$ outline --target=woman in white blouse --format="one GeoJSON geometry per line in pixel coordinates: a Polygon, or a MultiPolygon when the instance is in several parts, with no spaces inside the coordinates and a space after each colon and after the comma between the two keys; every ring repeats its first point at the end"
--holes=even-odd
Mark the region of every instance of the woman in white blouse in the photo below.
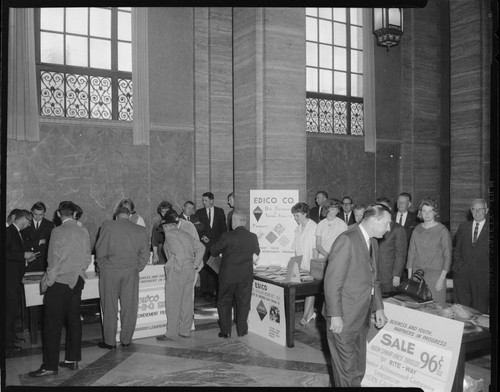
{"type": "Polygon", "coordinates": [[[319,253],[318,259],[327,259],[328,257],[333,243],[338,236],[348,228],[347,224],[341,219],[337,217],[341,204],[339,200],[333,200],[328,202],[322,211],[326,215],[326,219],[321,220],[318,224],[315,235],[316,235],[316,248],[319,253]]]}
{"type": "MultiPolygon", "coordinates": [[[[292,248],[295,252],[296,257],[302,255],[302,261],[300,265],[300,269],[310,272],[310,260],[317,256],[315,235],[317,224],[311,219],[309,219],[309,207],[306,203],[300,202],[292,207],[291,211],[298,225],[296,229],[292,248]]],[[[315,319],[316,315],[314,311],[314,296],[305,297],[303,318],[299,321],[302,326],[305,326],[310,320],[315,319]]]]}

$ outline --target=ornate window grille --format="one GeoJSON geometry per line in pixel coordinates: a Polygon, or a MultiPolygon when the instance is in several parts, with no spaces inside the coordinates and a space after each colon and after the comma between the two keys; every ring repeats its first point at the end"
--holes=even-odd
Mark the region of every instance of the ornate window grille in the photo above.
{"type": "Polygon", "coordinates": [[[37,36],[36,47],[40,115],[49,117],[133,121],[133,91],[131,73],[131,8],[82,8],[69,8],[37,9],[35,20],[37,36]]]}
{"type": "Polygon", "coordinates": [[[332,134],[360,136],[364,135],[363,119],[362,72],[362,16],[361,9],[337,8],[306,8],[306,68],[307,80],[306,103],[306,132],[321,134],[332,134]]]}

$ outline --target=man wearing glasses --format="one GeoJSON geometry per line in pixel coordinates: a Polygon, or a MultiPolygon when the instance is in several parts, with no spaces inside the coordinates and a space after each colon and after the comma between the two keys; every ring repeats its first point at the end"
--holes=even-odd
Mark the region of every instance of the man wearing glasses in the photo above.
{"type": "Polygon", "coordinates": [[[342,200],[342,208],[343,212],[341,216],[340,216],[346,223],[349,226],[355,223],[357,223],[356,222],[354,214],[352,210],[353,206],[353,202],[351,198],[349,196],[345,196],[342,200]]]}
{"type": "Polygon", "coordinates": [[[489,221],[486,219],[488,211],[487,204],[484,199],[476,199],[471,202],[472,221],[465,222],[460,225],[455,236],[455,254],[453,266],[453,276],[454,302],[474,308],[484,313],[489,313],[489,221]]]}

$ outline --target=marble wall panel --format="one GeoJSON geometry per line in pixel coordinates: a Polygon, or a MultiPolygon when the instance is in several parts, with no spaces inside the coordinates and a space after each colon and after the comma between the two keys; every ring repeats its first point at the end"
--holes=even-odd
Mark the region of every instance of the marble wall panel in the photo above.
{"type": "Polygon", "coordinates": [[[389,143],[377,142],[376,161],[375,188],[375,197],[385,197],[391,200],[391,204],[395,202],[399,193],[399,178],[401,155],[399,143],[389,143]]]}
{"type": "Polygon", "coordinates": [[[315,193],[320,190],[324,190],[328,192],[330,198],[336,198],[340,199],[345,196],[350,196],[355,204],[361,203],[368,204],[374,201],[377,196],[375,192],[375,172],[376,168],[375,153],[364,153],[364,140],[360,139],[356,141],[330,137],[319,137],[315,135],[307,135],[307,200],[305,200],[310,206],[314,206],[315,193]]]}

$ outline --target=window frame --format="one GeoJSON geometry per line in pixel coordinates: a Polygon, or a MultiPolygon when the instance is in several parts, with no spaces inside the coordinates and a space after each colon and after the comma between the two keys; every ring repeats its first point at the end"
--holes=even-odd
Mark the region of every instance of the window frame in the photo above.
{"type": "MultiPolygon", "coordinates": [[[[314,7],[317,11],[315,16],[305,13],[305,24],[307,24],[307,18],[312,18],[316,20],[317,30],[317,39],[314,41],[307,39],[306,33],[305,45],[312,43],[316,45],[318,49],[316,55],[316,66],[305,65],[307,76],[307,69],[314,68],[317,74],[318,86],[318,91],[311,91],[307,90],[307,80],[306,82],[306,132],[309,134],[326,134],[348,136],[364,136],[365,132],[363,124],[364,110],[364,96],[352,96],[352,75],[359,75],[363,76],[365,70],[363,68],[361,73],[352,71],[351,56],[352,51],[360,51],[364,57],[364,41],[361,49],[352,47],[351,38],[351,26],[361,27],[361,39],[363,35],[362,32],[365,26],[351,23],[351,12],[349,7],[341,7],[346,9],[345,17],[346,37],[345,47],[346,51],[346,95],[335,94],[334,85],[334,78],[335,66],[334,51],[335,47],[345,48],[335,44],[333,36],[334,32],[334,7],[327,7],[332,9],[332,19],[325,19],[320,16],[319,8],[324,7],[314,7]],[[310,121],[312,107],[307,103],[311,99],[315,99],[327,101],[331,101],[332,106],[340,102],[346,102],[346,134],[335,129],[334,119],[332,119],[332,128],[328,131],[322,130],[321,122],[318,118],[315,130],[311,130],[310,123],[307,119],[308,117],[310,121]],[[320,20],[326,20],[332,23],[332,42],[327,44],[332,47],[332,64],[331,68],[325,68],[320,66],[320,53],[319,46],[326,44],[321,42],[319,38],[320,32],[320,20]],[[332,72],[332,93],[328,93],[320,92],[320,83],[319,72],[322,68],[332,72]],[[353,116],[358,118],[357,125],[361,124],[361,133],[353,133],[353,116]],[[356,105],[361,105],[361,110],[362,114],[360,118],[352,109],[356,105]]],[[[320,113],[320,109],[318,104],[317,117],[324,116],[329,116],[326,112],[320,113]]],[[[358,8],[358,12],[362,12],[362,8],[358,8]]],[[[336,113],[332,113],[334,118],[336,113]]]]}
{"type": "MultiPolygon", "coordinates": [[[[132,89],[132,72],[118,70],[118,44],[121,42],[130,42],[118,39],[118,12],[119,7],[84,7],[87,8],[102,8],[111,10],[111,36],[109,39],[111,46],[111,69],[96,68],[70,65],[41,62],[41,10],[42,6],[34,9],[35,43],[35,64],[36,70],[38,113],[40,117],[44,119],[74,121],[84,121],[88,120],[108,123],[112,121],[124,124],[131,124],[133,120],[133,89],[130,95],[130,115],[128,119],[119,119],[119,80],[128,80],[132,89]],[[47,115],[42,113],[41,89],[42,85],[41,76],[42,72],[53,72],[66,75],[81,75],[91,77],[96,77],[109,78],[111,81],[111,118],[102,118],[92,117],[92,111],[90,105],[90,94],[88,98],[89,109],[86,117],[81,117],[67,116],[67,105],[66,92],[64,92],[64,114],[60,116],[54,115],[47,115]]],[[[62,34],[65,43],[67,33],[63,30],[62,34]]],[[[64,46],[64,61],[66,61],[66,51],[64,46]]],[[[86,35],[90,40],[91,35],[88,31],[86,35]]]]}

